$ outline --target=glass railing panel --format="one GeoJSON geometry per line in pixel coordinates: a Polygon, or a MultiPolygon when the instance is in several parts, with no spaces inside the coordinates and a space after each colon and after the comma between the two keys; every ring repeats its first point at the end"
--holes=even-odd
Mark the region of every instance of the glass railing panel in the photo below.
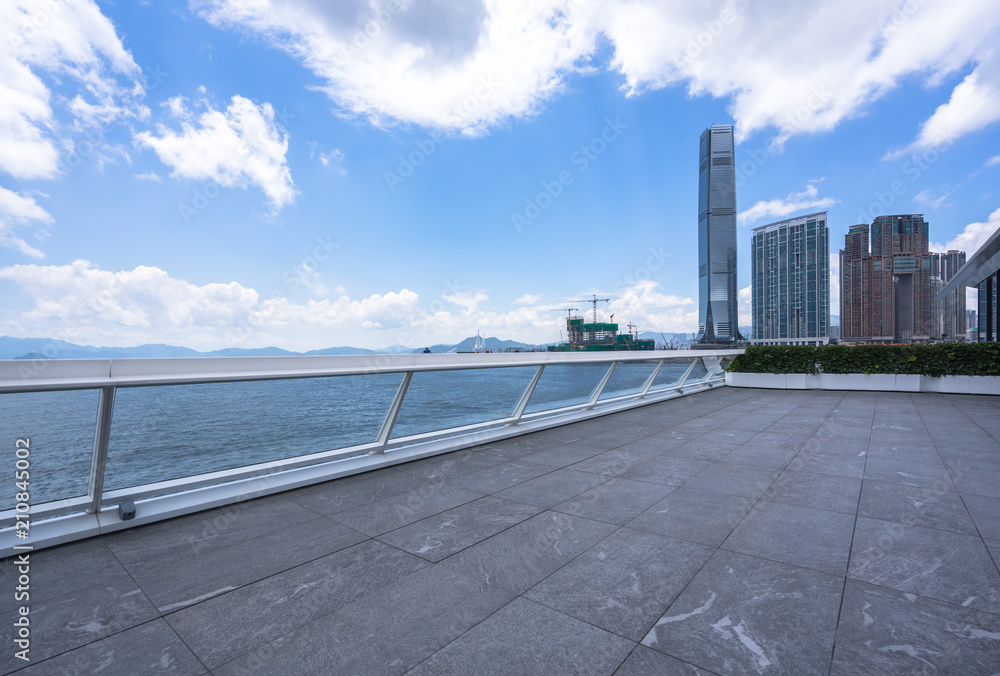
{"type": "Polygon", "coordinates": [[[108,454],[105,491],[190,476],[373,442],[402,378],[402,374],[367,375],[228,383],[216,383],[119,389],[116,397],[108,454]]]}
{"type": "Polygon", "coordinates": [[[561,364],[546,366],[527,408],[525,413],[532,413],[560,408],[584,403],[588,401],[594,390],[610,367],[610,363],[599,363],[595,364],[561,364]]]}
{"type": "MultiPolygon", "coordinates": [[[[711,366],[707,368],[702,358],[698,358],[695,362],[694,368],[687,379],[686,384],[693,384],[704,380],[708,375],[711,370],[711,366]]],[[[715,362],[714,359],[710,361],[712,367],[714,367],[715,362]]]]}
{"type": "Polygon", "coordinates": [[[506,418],[510,416],[538,368],[530,366],[448,371],[415,372],[412,377],[407,393],[393,429],[392,439],[506,418]]]}
{"type": "Polygon", "coordinates": [[[639,393],[643,386],[655,369],[657,362],[625,362],[619,363],[601,394],[599,399],[602,400],[639,393]]]}
{"type": "Polygon", "coordinates": [[[16,493],[21,490],[15,486],[16,457],[14,452],[15,441],[20,438],[29,439],[28,468],[28,490],[31,505],[87,495],[100,393],[97,389],[76,391],[0,394],[0,436],[7,448],[10,489],[0,494],[0,509],[10,509],[16,505],[16,493]]]}
{"type": "Polygon", "coordinates": [[[693,358],[680,358],[666,361],[654,381],[650,388],[650,392],[671,388],[676,386],[693,361],[693,358]]]}

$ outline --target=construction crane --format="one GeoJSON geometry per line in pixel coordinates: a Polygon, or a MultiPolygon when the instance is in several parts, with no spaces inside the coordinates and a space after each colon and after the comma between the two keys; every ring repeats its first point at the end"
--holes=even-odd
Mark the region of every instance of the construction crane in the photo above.
{"type": "Polygon", "coordinates": [[[610,298],[597,298],[595,294],[591,294],[594,296],[590,299],[577,299],[568,302],[577,302],[584,303],[582,302],[592,303],[593,307],[593,323],[596,324],[597,322],[597,302],[610,302],[610,298]]]}
{"type": "Polygon", "coordinates": [[[571,317],[570,313],[574,311],[578,311],[578,309],[576,308],[564,308],[562,309],[551,309],[547,311],[556,311],[561,312],[566,311],[568,314],[567,313],[567,317],[568,321],[571,317]]]}

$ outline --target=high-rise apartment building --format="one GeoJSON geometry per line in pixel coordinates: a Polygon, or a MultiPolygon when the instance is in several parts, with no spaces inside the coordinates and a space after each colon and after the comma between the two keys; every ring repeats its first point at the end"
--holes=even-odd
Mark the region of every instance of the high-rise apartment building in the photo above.
{"type": "Polygon", "coordinates": [[[945,295],[939,300],[935,301],[941,290],[964,265],[966,261],[965,251],[949,250],[945,253],[931,253],[931,263],[932,287],[931,291],[932,305],[932,338],[944,340],[965,340],[967,331],[966,300],[964,289],[957,289],[945,295]],[[934,282],[940,279],[940,285],[934,282]]]}
{"type": "Polygon", "coordinates": [[[731,344],[743,339],[738,329],[736,210],[733,125],[713,125],[702,133],[700,140],[699,191],[699,325],[697,343],[707,346],[731,344]]]}
{"type": "Polygon", "coordinates": [[[830,338],[829,285],[829,240],[826,211],[768,224],[754,229],[752,239],[752,344],[827,344],[830,338]]]}
{"type": "Polygon", "coordinates": [[[878,216],[870,227],[864,224],[851,227],[845,239],[845,248],[841,250],[841,339],[850,342],[910,342],[930,340],[932,330],[931,283],[931,255],[928,250],[928,224],[920,214],[878,216]]]}

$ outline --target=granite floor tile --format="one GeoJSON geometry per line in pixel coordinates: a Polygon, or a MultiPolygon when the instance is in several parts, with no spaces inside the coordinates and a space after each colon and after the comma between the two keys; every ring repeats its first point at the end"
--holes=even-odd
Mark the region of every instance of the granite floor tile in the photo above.
{"type": "Polygon", "coordinates": [[[672,486],[679,486],[714,464],[710,461],[681,457],[667,456],[665,457],[657,457],[635,467],[623,474],[620,478],[657,483],[672,486]]]}
{"type": "Polygon", "coordinates": [[[217,676],[252,674],[360,674],[370,676],[403,674],[507,604],[512,598],[511,594],[467,577],[439,565],[431,565],[308,624],[282,636],[213,670],[217,676]]]}
{"type": "Polygon", "coordinates": [[[730,454],[737,446],[732,444],[696,439],[685,443],[677,447],[670,452],[670,455],[714,462],[718,461],[730,454]]]}
{"type": "Polygon", "coordinates": [[[605,452],[572,465],[568,468],[576,471],[587,472],[611,476],[620,476],[637,466],[644,464],[650,460],[648,453],[636,451],[627,451],[619,449],[605,452]]]}
{"type": "Polygon", "coordinates": [[[398,471],[431,480],[442,480],[501,464],[505,462],[504,458],[495,454],[481,453],[474,448],[456,451],[393,466],[398,471]]]}
{"type": "Polygon", "coordinates": [[[723,459],[724,462],[758,468],[782,470],[799,451],[777,447],[766,447],[745,445],[738,448],[723,459]]]}
{"type": "Polygon", "coordinates": [[[779,475],[762,496],[763,500],[793,505],[853,514],[857,512],[859,494],[862,483],[860,479],[807,472],[786,470],[779,475]]]}
{"type": "Polygon", "coordinates": [[[368,541],[282,573],[167,615],[168,622],[200,659],[212,669],[295,629],[301,627],[429,565],[426,561],[376,541],[368,541]]]}
{"type": "Polygon", "coordinates": [[[526,592],[525,597],[602,628],[635,641],[640,641],[677,595],[711,556],[715,549],[646,532],[622,528],[526,592]]]}
{"type": "MultiPolygon", "coordinates": [[[[132,579],[118,577],[104,583],[75,591],[37,603],[30,603],[30,661],[37,662],[64,653],[154,619],[159,614],[132,579]]],[[[7,673],[26,664],[14,656],[15,620],[20,616],[17,609],[0,614],[0,640],[9,648],[0,652],[0,673],[7,673]]]]}
{"type": "Polygon", "coordinates": [[[343,478],[295,490],[285,494],[289,500],[315,512],[327,515],[364,505],[427,485],[429,481],[412,473],[403,472],[393,468],[385,468],[378,470],[343,478]]]}
{"type": "Polygon", "coordinates": [[[613,478],[597,486],[553,507],[554,511],[570,514],[617,525],[623,525],[630,520],[667,496],[676,487],[655,483],[617,478],[613,478]]]}
{"type": "Polygon", "coordinates": [[[921,527],[877,520],[859,516],[857,520],[848,577],[857,580],[989,612],[1000,613],[1000,575],[980,537],[921,527]]]}
{"type": "Polygon", "coordinates": [[[984,541],[991,555],[996,566],[1000,569],[1000,540],[986,538],[984,541]]]}
{"type": "Polygon", "coordinates": [[[566,469],[555,469],[549,473],[496,493],[495,496],[507,500],[512,500],[548,509],[608,480],[610,477],[566,469]]]}
{"type": "Polygon", "coordinates": [[[869,457],[866,464],[865,473],[865,480],[870,479],[891,482],[909,486],[943,489],[948,489],[953,487],[952,481],[947,470],[941,462],[933,463],[921,463],[876,457],[869,457]]]}
{"type": "Polygon", "coordinates": [[[564,468],[605,452],[607,450],[574,443],[569,443],[554,448],[534,453],[523,458],[528,461],[558,468],[564,468]]]}
{"type": "Polygon", "coordinates": [[[685,488],[740,496],[756,499],[760,497],[779,473],[779,469],[771,469],[755,468],[723,462],[718,462],[707,469],[685,484],[685,488]]]}
{"type": "Polygon", "coordinates": [[[466,676],[470,674],[488,674],[500,676],[520,676],[528,674],[598,676],[611,673],[629,654],[635,643],[523,598],[518,598],[447,646],[409,673],[413,676],[466,676]]]}
{"type": "Polygon", "coordinates": [[[446,480],[449,484],[486,494],[493,493],[510,487],[553,471],[552,466],[523,460],[515,460],[485,469],[463,474],[446,480]]]}
{"type": "Polygon", "coordinates": [[[917,676],[929,676],[939,674],[992,674],[1000,672],[1000,616],[848,579],[846,586],[840,620],[838,627],[831,676],[854,676],[858,674],[911,674],[917,676]]]}
{"type": "Polygon", "coordinates": [[[39,663],[34,660],[30,666],[16,673],[23,676],[91,673],[103,676],[169,675],[184,676],[196,676],[208,673],[195,656],[162,619],[155,620],[93,642],[39,663]]]}
{"type": "Polygon", "coordinates": [[[643,530],[691,542],[717,547],[727,538],[752,507],[754,501],[749,498],[693,490],[683,487],[678,489],[628,523],[629,527],[643,530]]]}
{"type": "Polygon", "coordinates": [[[799,675],[826,674],[830,664],[843,583],[840,577],[719,549],[643,640],[644,645],[718,674],[754,673],[799,675]]]}
{"type": "Polygon", "coordinates": [[[960,476],[956,476],[955,483],[958,489],[963,495],[970,494],[996,498],[1000,498],[1000,471],[984,470],[976,470],[964,473],[960,476]]]}
{"type": "Polygon", "coordinates": [[[620,446],[619,450],[635,452],[647,453],[654,456],[666,453],[684,444],[684,440],[663,437],[656,435],[652,435],[620,446]]]}
{"type": "Polygon", "coordinates": [[[364,535],[324,517],[319,517],[256,538],[213,549],[190,558],[157,566],[130,566],[130,574],[161,612],[169,612],[269,576],[358,543],[365,539],[364,535]]]}
{"type": "Polygon", "coordinates": [[[854,515],[760,500],[721,546],[726,549],[841,576],[846,574],[854,525],[854,515]]]}
{"type": "Polygon", "coordinates": [[[964,494],[963,500],[980,534],[985,538],[1000,540],[1000,498],[991,497],[972,494],[964,494]]]}
{"type": "Polygon", "coordinates": [[[456,554],[436,564],[461,573],[466,576],[517,594],[522,593],[615,531],[615,526],[570,515],[554,512],[544,512],[456,554]]]}
{"type": "Polygon", "coordinates": [[[882,481],[864,480],[858,514],[877,519],[977,535],[977,530],[958,492],[952,488],[944,489],[933,489],[916,487],[882,481]]]}
{"type": "Polygon", "coordinates": [[[927,446],[914,446],[893,441],[891,442],[869,443],[867,448],[868,456],[893,460],[935,465],[941,462],[941,456],[938,451],[933,445],[927,446]]]}
{"type": "Polygon", "coordinates": [[[867,451],[869,441],[868,436],[824,436],[817,433],[806,440],[802,446],[802,450],[826,455],[837,455],[851,457],[864,455],[867,451]]]}
{"type": "Polygon", "coordinates": [[[626,660],[612,676],[713,676],[712,673],[642,645],[638,645],[626,660]]]}
{"type": "MultiPolygon", "coordinates": [[[[35,603],[83,589],[118,578],[127,577],[127,573],[106,545],[107,539],[99,537],[58,546],[30,553],[29,560],[31,584],[30,600],[35,603]]],[[[17,556],[11,556],[0,561],[0,588],[11,592],[0,594],[0,613],[20,606],[21,602],[16,600],[14,592],[19,575],[17,556]]]]}
{"type": "Polygon", "coordinates": [[[373,537],[480,498],[483,494],[447,484],[432,484],[419,489],[387,498],[372,504],[337,513],[331,517],[351,528],[373,537]]]}
{"type": "Polygon", "coordinates": [[[832,455],[815,452],[804,449],[797,454],[787,466],[787,470],[789,470],[861,479],[864,475],[866,457],[864,453],[856,456],[846,455],[832,455]]]}
{"type": "Polygon", "coordinates": [[[733,445],[741,445],[750,441],[759,434],[761,430],[749,429],[742,424],[731,422],[727,425],[707,433],[701,437],[701,440],[710,443],[721,443],[733,445]]]}
{"type": "Polygon", "coordinates": [[[162,564],[172,561],[187,559],[212,549],[251,539],[269,532],[283,530],[290,523],[296,523],[314,518],[317,514],[279,495],[216,508],[179,519],[174,519],[117,532],[107,536],[105,543],[124,567],[162,564]]]}
{"type": "Polygon", "coordinates": [[[431,561],[436,562],[496,534],[541,512],[542,508],[522,503],[505,500],[495,497],[487,496],[379,536],[381,541],[431,561]]]}

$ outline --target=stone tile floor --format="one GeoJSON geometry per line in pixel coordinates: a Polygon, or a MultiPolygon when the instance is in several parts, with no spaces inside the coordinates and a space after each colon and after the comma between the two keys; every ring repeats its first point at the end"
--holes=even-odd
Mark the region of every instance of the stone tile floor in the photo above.
{"type": "MultiPolygon", "coordinates": [[[[13,658],[14,594],[0,596],[3,629],[0,671],[24,674],[522,674],[997,674],[1000,662],[1000,399],[952,395],[719,389],[555,429],[46,550],[32,555],[31,664],[13,658]]],[[[9,560],[0,565],[3,588],[14,589],[15,574],[9,560]]]]}

